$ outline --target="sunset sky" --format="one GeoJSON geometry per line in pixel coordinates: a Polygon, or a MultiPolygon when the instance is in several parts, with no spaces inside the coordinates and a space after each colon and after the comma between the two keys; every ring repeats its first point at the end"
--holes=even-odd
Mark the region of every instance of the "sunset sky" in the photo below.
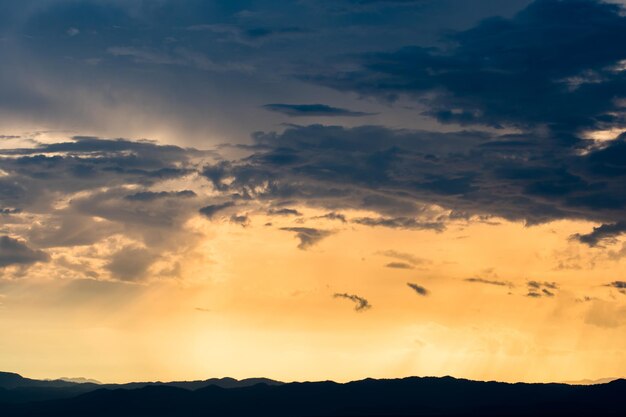
{"type": "Polygon", "coordinates": [[[626,376],[626,9],[617,1],[567,0],[0,0],[0,361],[0,369],[35,378],[86,377],[106,382],[262,377],[287,381],[448,375],[480,380],[553,382],[626,376]]]}

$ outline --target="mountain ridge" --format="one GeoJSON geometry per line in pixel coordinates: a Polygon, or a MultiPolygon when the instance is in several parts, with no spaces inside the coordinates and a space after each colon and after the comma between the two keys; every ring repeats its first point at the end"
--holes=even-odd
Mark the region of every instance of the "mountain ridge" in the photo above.
{"type": "Polygon", "coordinates": [[[212,384],[193,389],[164,383],[150,383],[133,387],[114,385],[103,385],[75,395],[58,398],[0,404],[0,414],[7,417],[54,416],[147,416],[154,417],[177,416],[282,417],[433,416],[521,416],[525,415],[610,416],[626,415],[626,404],[622,399],[626,393],[626,380],[622,379],[599,385],[569,385],[561,383],[537,384],[474,381],[449,377],[410,377],[399,379],[366,379],[344,383],[328,381],[267,384],[263,382],[227,388],[212,384]]]}

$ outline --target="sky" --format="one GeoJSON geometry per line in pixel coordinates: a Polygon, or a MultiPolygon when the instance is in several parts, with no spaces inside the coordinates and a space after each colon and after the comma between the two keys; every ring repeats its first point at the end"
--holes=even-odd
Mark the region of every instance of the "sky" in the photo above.
{"type": "Polygon", "coordinates": [[[262,377],[290,381],[448,375],[479,380],[549,382],[626,376],[626,10],[621,3],[595,0],[116,0],[0,0],[0,281],[0,369],[36,378],[85,377],[107,382],[262,377]]]}

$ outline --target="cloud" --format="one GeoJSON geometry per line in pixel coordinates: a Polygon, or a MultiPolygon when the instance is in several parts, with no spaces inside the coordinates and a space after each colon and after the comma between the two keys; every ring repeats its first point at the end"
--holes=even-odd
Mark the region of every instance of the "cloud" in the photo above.
{"type": "Polygon", "coordinates": [[[216,23],[218,24],[204,24],[192,25],[186,28],[192,32],[207,32],[216,35],[221,42],[230,42],[242,44],[248,46],[260,46],[264,43],[276,40],[296,39],[312,33],[309,29],[293,26],[272,27],[270,26],[255,26],[247,27],[230,24],[216,23]]]}
{"type": "Polygon", "coordinates": [[[619,222],[611,224],[603,224],[600,226],[593,228],[593,231],[587,234],[576,234],[571,237],[591,247],[594,247],[605,241],[615,241],[616,237],[626,232],[626,222],[619,222]]]}
{"type": "Polygon", "coordinates": [[[626,294],[626,281],[614,281],[605,285],[616,289],[620,292],[626,294]]]}
{"type": "Polygon", "coordinates": [[[5,175],[0,178],[0,207],[12,207],[27,212],[53,212],[54,202],[61,198],[82,193],[84,202],[98,194],[112,196],[114,191],[101,191],[106,188],[112,189],[131,186],[149,187],[165,180],[185,177],[194,171],[189,164],[192,159],[209,153],[172,146],[163,146],[147,141],[132,141],[124,139],[108,140],[98,138],[77,136],[70,141],[39,145],[29,148],[0,149],[0,158],[5,175]]]}
{"type": "Polygon", "coordinates": [[[409,46],[378,53],[354,54],[324,68],[309,68],[299,77],[315,83],[386,100],[404,96],[416,101],[417,108],[442,122],[465,126],[462,130],[443,132],[413,131],[375,126],[346,127],[313,125],[287,128],[284,132],[258,132],[253,135],[252,154],[244,158],[206,166],[204,173],[220,191],[230,191],[242,197],[272,202],[291,201],[328,210],[363,209],[377,213],[362,223],[400,228],[429,227],[442,230],[449,218],[425,213],[424,208],[434,205],[471,216],[497,216],[531,225],[558,219],[592,220],[608,225],[625,222],[626,196],[621,192],[626,186],[626,135],[622,135],[600,145],[584,138],[587,131],[618,129],[625,124],[618,98],[626,93],[626,73],[619,66],[626,53],[623,41],[625,18],[618,6],[587,0],[562,1],[546,0],[535,2],[512,17],[488,19],[469,29],[449,34],[438,47],[409,46]],[[484,126],[516,128],[485,131],[484,126]]]}
{"type": "Polygon", "coordinates": [[[286,227],[279,230],[292,232],[296,233],[296,237],[300,240],[300,244],[298,245],[298,249],[305,250],[315,245],[325,238],[333,234],[332,231],[318,229],[305,227],[286,227]]]}
{"type": "Polygon", "coordinates": [[[315,217],[315,219],[320,219],[337,220],[343,222],[341,223],[345,223],[348,221],[347,220],[344,214],[334,212],[330,212],[330,213],[323,214],[325,215],[315,217]]]}
{"type": "Polygon", "coordinates": [[[197,196],[197,194],[190,190],[184,190],[180,191],[171,192],[161,191],[162,192],[145,191],[139,192],[132,194],[126,196],[125,199],[133,201],[152,201],[165,198],[192,198],[197,196]]]}
{"type": "Polygon", "coordinates": [[[399,8],[406,9],[420,7],[425,4],[430,0],[337,0],[303,0],[314,5],[319,8],[325,8],[328,12],[340,14],[363,14],[376,13],[377,15],[383,12],[387,9],[392,9],[399,8]]]}
{"type": "Polygon", "coordinates": [[[322,104],[267,104],[262,107],[273,112],[281,113],[290,117],[304,117],[308,116],[333,117],[360,117],[373,115],[376,113],[369,113],[349,110],[330,106],[322,104]]]}
{"type": "Polygon", "coordinates": [[[272,209],[268,210],[268,215],[279,216],[299,216],[303,215],[298,210],[286,208],[281,208],[283,209],[272,209]]]}
{"type": "Polygon", "coordinates": [[[128,246],[121,249],[113,255],[104,268],[109,271],[113,277],[122,281],[139,281],[145,278],[148,272],[149,267],[157,260],[157,256],[148,249],[128,246]]]}
{"type": "Polygon", "coordinates": [[[559,290],[559,285],[555,282],[541,282],[532,280],[527,282],[528,291],[527,296],[534,298],[539,298],[543,296],[550,297],[554,297],[555,293],[554,290],[559,290]]]}
{"type": "Polygon", "coordinates": [[[302,74],[301,78],[337,89],[393,101],[402,95],[412,97],[425,107],[424,113],[435,118],[440,122],[466,125],[513,126],[523,128],[546,125],[556,134],[617,125],[623,122],[622,109],[613,99],[615,91],[624,91],[625,74],[616,68],[626,55],[626,47],[622,41],[626,35],[626,17],[622,15],[620,6],[593,0],[542,0],[533,2],[510,19],[497,17],[484,20],[474,27],[448,35],[442,47],[408,46],[393,52],[368,53],[353,59],[354,67],[348,71],[332,68],[316,73],[302,74]],[[590,53],[580,54],[581,49],[590,53]]]}
{"type": "Polygon", "coordinates": [[[245,227],[249,226],[250,222],[249,216],[245,215],[241,215],[233,214],[230,218],[230,222],[233,223],[238,224],[243,227],[245,227]]]}
{"type": "Polygon", "coordinates": [[[404,262],[414,266],[429,262],[426,260],[407,253],[400,252],[393,250],[387,250],[383,251],[377,253],[377,254],[394,259],[396,259],[404,262]]]}
{"type": "Polygon", "coordinates": [[[235,206],[235,203],[229,201],[224,203],[210,205],[203,207],[199,209],[199,213],[208,218],[209,219],[213,219],[217,213],[224,210],[235,206]]]}
{"type": "Polygon", "coordinates": [[[332,296],[335,298],[344,298],[349,300],[355,303],[355,310],[359,312],[367,310],[372,307],[370,303],[364,298],[356,295],[345,293],[336,293],[332,296]]]}
{"type": "Polygon", "coordinates": [[[31,248],[23,241],[6,236],[0,236],[0,268],[15,265],[30,265],[39,262],[45,262],[49,261],[50,257],[48,254],[40,250],[36,250],[31,248]]]}
{"type": "Polygon", "coordinates": [[[626,197],[620,191],[626,184],[626,165],[622,174],[619,156],[626,158],[626,134],[599,148],[590,148],[584,153],[580,153],[579,144],[556,145],[535,134],[527,133],[501,135],[476,131],[438,132],[396,130],[373,126],[352,128],[312,125],[288,128],[284,132],[256,133],[253,137],[253,154],[246,158],[205,166],[203,173],[219,191],[236,193],[244,198],[278,203],[288,201],[298,204],[335,210],[344,209],[361,209],[375,212],[380,215],[351,219],[358,224],[412,230],[444,230],[447,222],[484,216],[496,216],[515,221],[523,221],[530,225],[561,219],[582,219],[606,222],[623,222],[626,197]],[[447,213],[432,207],[447,209],[447,213]]]}
{"type": "Polygon", "coordinates": [[[425,288],[417,284],[413,283],[407,283],[407,286],[414,290],[418,295],[423,296],[427,296],[429,293],[429,291],[425,288]]]}
{"type": "Polygon", "coordinates": [[[368,226],[378,226],[396,229],[419,230],[430,230],[441,231],[445,229],[444,224],[439,222],[422,222],[412,218],[401,217],[395,218],[385,218],[383,217],[375,218],[364,217],[351,220],[355,223],[368,226]]]}
{"type": "Polygon", "coordinates": [[[386,264],[385,267],[395,269],[414,269],[414,266],[408,263],[402,262],[393,262],[386,264]]]}
{"type": "Polygon", "coordinates": [[[463,281],[474,283],[487,284],[487,285],[502,286],[513,287],[513,283],[506,281],[491,280],[480,278],[468,278],[463,281]]]}
{"type": "Polygon", "coordinates": [[[606,285],[608,285],[611,286],[615,288],[622,289],[626,289],[626,282],[624,281],[615,281],[611,283],[606,285]]]}
{"type": "Polygon", "coordinates": [[[250,72],[254,69],[249,65],[244,63],[230,62],[216,62],[201,52],[182,47],[171,49],[155,49],[146,47],[122,46],[115,46],[107,48],[107,52],[114,57],[130,58],[135,64],[162,65],[168,65],[189,67],[204,71],[219,72],[250,72]]]}
{"type": "Polygon", "coordinates": [[[74,27],[71,27],[66,30],[66,34],[70,37],[73,37],[78,35],[79,33],[80,35],[80,30],[74,27]]]}
{"type": "Polygon", "coordinates": [[[532,281],[532,280],[527,282],[527,286],[530,288],[537,289],[541,288],[542,286],[545,287],[552,289],[557,289],[559,288],[557,283],[553,282],[544,282],[532,281]]]}
{"type": "MultiPolygon", "coordinates": [[[[76,136],[51,143],[39,143],[34,141],[26,148],[5,148],[0,150],[2,173],[0,177],[0,207],[9,208],[16,220],[30,219],[32,224],[27,228],[20,227],[18,223],[9,227],[9,232],[41,248],[70,248],[93,245],[117,235],[129,244],[127,248],[136,258],[126,256],[123,251],[111,255],[98,253],[97,258],[116,279],[127,280],[141,279],[152,260],[158,258],[162,253],[182,250],[195,241],[185,230],[184,223],[198,212],[194,191],[152,191],[176,183],[194,184],[196,171],[196,161],[212,157],[215,153],[161,144],[147,140],[107,139],[85,136],[76,136]]],[[[72,264],[67,262],[59,266],[80,273],[72,264]]]]}

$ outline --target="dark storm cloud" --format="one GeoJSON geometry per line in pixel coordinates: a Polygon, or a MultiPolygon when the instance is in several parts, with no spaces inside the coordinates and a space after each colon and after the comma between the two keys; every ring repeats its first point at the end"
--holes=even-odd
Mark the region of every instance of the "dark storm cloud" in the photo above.
{"type": "Polygon", "coordinates": [[[392,262],[387,264],[386,263],[385,267],[395,269],[412,269],[415,267],[414,266],[408,263],[400,262],[392,262]]]}
{"type": "Polygon", "coordinates": [[[243,137],[261,116],[257,116],[259,104],[274,102],[325,102],[331,100],[325,93],[309,95],[310,89],[290,77],[295,68],[319,66],[323,60],[340,54],[382,49],[387,50],[425,39],[431,43],[433,34],[452,27],[465,27],[487,13],[508,13],[529,0],[474,0],[470,8],[461,0],[425,0],[436,14],[419,13],[419,2],[398,0],[370,2],[302,0],[279,2],[263,0],[202,1],[196,0],[121,0],[43,1],[0,1],[0,54],[4,59],[0,74],[0,117],[4,120],[36,120],[38,125],[70,126],[87,131],[102,132],[102,127],[126,127],[126,115],[133,114],[134,125],[162,121],[167,126],[185,126],[192,131],[208,129],[237,134],[228,137],[243,137]],[[217,107],[242,110],[237,112],[205,111],[217,107]],[[119,112],[123,121],[110,114],[119,112]]]}
{"type": "Polygon", "coordinates": [[[626,17],[621,15],[619,6],[592,0],[537,0],[511,18],[491,18],[470,29],[452,34],[447,39],[451,45],[441,49],[410,46],[394,52],[365,54],[356,62],[360,68],[346,72],[337,69],[326,74],[311,74],[302,77],[341,90],[393,100],[402,95],[410,95],[426,106],[425,113],[444,123],[480,124],[498,127],[509,125],[520,127],[548,125],[556,132],[566,134],[561,140],[572,140],[566,135],[584,128],[619,126],[624,121],[622,107],[614,101],[616,91],[624,91],[626,79],[623,71],[615,69],[626,56],[626,17]]]}
{"type": "Polygon", "coordinates": [[[427,296],[429,293],[429,291],[425,288],[424,287],[414,283],[407,283],[408,288],[409,287],[417,293],[418,295],[423,296],[427,296]]]}
{"type": "Polygon", "coordinates": [[[291,117],[317,116],[330,117],[360,117],[372,115],[374,113],[368,113],[339,108],[321,104],[269,104],[262,106],[267,110],[284,114],[291,117]]]}
{"type": "Polygon", "coordinates": [[[296,236],[300,241],[298,248],[302,250],[305,250],[315,245],[325,238],[335,233],[331,231],[305,227],[287,227],[279,229],[281,230],[296,233],[296,236]]]}
{"type": "MultiPolygon", "coordinates": [[[[580,138],[583,130],[624,126],[623,103],[626,73],[619,62],[626,58],[626,20],[617,6],[589,0],[539,0],[510,18],[493,18],[449,34],[442,42],[421,46],[419,15],[395,6],[415,1],[344,1],[336,2],[287,2],[280,5],[282,20],[270,3],[244,2],[154,2],[49,2],[37,8],[3,5],[11,25],[2,25],[2,52],[7,44],[37,61],[11,55],[0,69],[0,109],[27,114],[50,114],[57,125],[82,113],[103,113],[81,108],[68,115],[64,109],[79,102],[71,91],[101,91],[108,110],[126,102],[125,96],[139,97],[140,107],[172,109],[183,118],[192,113],[204,121],[207,108],[240,108],[225,100],[248,87],[286,81],[284,73],[341,90],[392,101],[402,95],[416,101],[419,111],[440,121],[469,126],[461,132],[412,131],[373,126],[350,128],[318,125],[288,128],[282,133],[255,133],[246,158],[205,165],[201,173],[224,198],[275,204],[287,201],[334,212],[359,209],[375,213],[353,220],[359,225],[443,231],[447,222],[476,216],[498,216],[533,224],[564,218],[596,221],[606,225],[579,239],[591,245],[618,236],[626,219],[626,135],[594,146],[580,138]],[[373,16],[331,15],[322,11],[328,6],[339,5],[348,13],[374,5],[377,9],[373,16]],[[516,133],[495,134],[477,130],[483,126],[516,127],[516,133]],[[314,30],[302,31],[292,23],[309,14],[314,30]],[[451,214],[428,210],[433,203],[447,209],[451,214]],[[254,60],[250,73],[242,59],[254,60]],[[219,103],[207,102],[207,97],[219,97],[219,103]],[[217,94],[206,85],[218,85],[217,94]],[[359,27],[350,23],[357,16],[359,27]]],[[[85,231],[91,216],[99,216],[118,226],[132,224],[156,228],[162,214],[165,226],[174,227],[192,211],[185,205],[180,216],[174,213],[184,199],[156,198],[144,206],[125,197],[134,192],[151,192],[159,182],[195,174],[194,158],[208,155],[175,146],[160,146],[151,142],[77,137],[70,141],[26,149],[2,150],[2,170],[9,175],[0,177],[0,207],[40,214],[54,212],[52,223],[70,228],[69,217],[80,213],[85,231]],[[65,211],[52,210],[57,197],[83,192],[65,211]]],[[[475,2],[469,9],[510,10],[525,2],[475,2]]],[[[290,102],[294,97],[244,97],[240,103],[290,102]]],[[[89,232],[90,239],[73,237],[68,242],[89,241],[100,237],[89,232]]],[[[297,102],[334,102],[323,96],[297,102]]],[[[209,204],[203,214],[210,218],[217,212],[209,204]]],[[[236,112],[236,124],[247,126],[236,112]]],[[[318,240],[305,234],[303,242],[318,240]]],[[[41,238],[53,239],[50,231],[41,238]]]]}
{"type": "Polygon", "coordinates": [[[342,298],[347,299],[355,303],[355,310],[361,312],[359,311],[364,311],[369,309],[372,307],[368,300],[362,297],[353,294],[343,293],[336,293],[332,296],[335,298],[342,298]]]}
{"type": "Polygon", "coordinates": [[[498,286],[502,286],[513,287],[513,284],[509,282],[505,281],[491,280],[480,278],[469,278],[465,279],[466,282],[484,284],[498,286]]]}
{"type": "Polygon", "coordinates": [[[475,131],[464,131],[444,133],[421,131],[396,130],[374,126],[352,128],[312,125],[287,128],[283,133],[257,133],[253,136],[255,149],[248,158],[207,166],[203,173],[220,191],[235,193],[246,199],[257,199],[278,202],[287,200],[328,209],[362,209],[377,212],[381,216],[355,218],[350,221],[358,224],[412,230],[444,230],[448,221],[476,216],[500,216],[509,220],[522,220],[531,225],[558,219],[583,219],[611,224],[625,222],[626,197],[622,191],[626,186],[626,171],[620,172],[624,163],[617,156],[626,156],[626,134],[598,148],[590,146],[584,153],[578,148],[555,143],[535,133],[504,134],[500,135],[475,131]],[[452,210],[448,216],[428,211],[429,203],[452,210]]]}
{"type": "Polygon", "coordinates": [[[218,204],[214,204],[203,207],[199,209],[199,213],[208,218],[208,219],[212,219],[219,212],[224,210],[235,206],[235,203],[228,201],[230,202],[226,202],[218,204]]]}
{"type": "Polygon", "coordinates": [[[39,262],[45,262],[50,259],[49,255],[43,251],[32,249],[23,241],[6,236],[0,236],[0,268],[1,268],[13,265],[30,265],[39,262]]]}

